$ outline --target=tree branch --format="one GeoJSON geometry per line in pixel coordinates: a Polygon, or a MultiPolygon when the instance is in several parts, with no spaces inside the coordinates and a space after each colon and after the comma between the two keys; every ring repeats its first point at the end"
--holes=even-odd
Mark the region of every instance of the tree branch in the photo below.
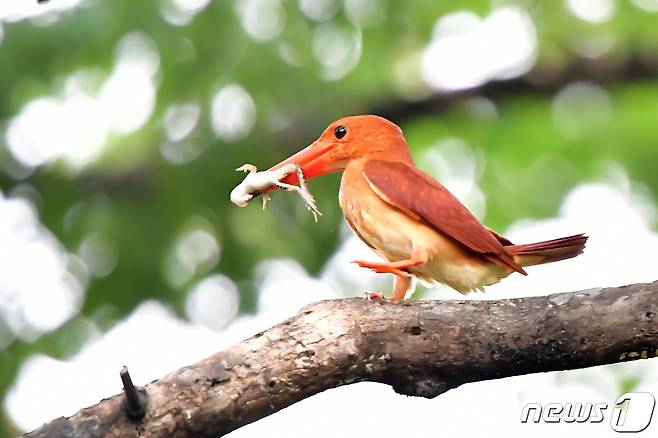
{"type": "Polygon", "coordinates": [[[112,396],[67,418],[59,418],[26,435],[30,437],[70,436],[77,437],[105,436],[114,437],[217,437],[271,414],[298,401],[330,388],[362,381],[374,381],[390,385],[398,393],[431,398],[464,383],[531,373],[580,368],[658,356],[658,282],[537,297],[488,301],[406,301],[398,304],[357,298],[317,302],[303,309],[295,316],[228,349],[192,365],[177,370],[145,387],[148,402],[143,420],[131,420],[127,413],[124,393],[112,396]]]}

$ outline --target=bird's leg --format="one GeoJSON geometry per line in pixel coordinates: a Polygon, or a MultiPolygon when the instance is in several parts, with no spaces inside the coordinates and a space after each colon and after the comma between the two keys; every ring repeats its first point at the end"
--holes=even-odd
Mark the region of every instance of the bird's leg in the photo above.
{"type": "MultiPolygon", "coordinates": [[[[378,262],[354,261],[361,267],[368,268],[377,273],[391,273],[395,275],[394,290],[390,300],[394,302],[405,299],[408,292],[411,291],[414,285],[414,277],[404,269],[424,263],[422,260],[409,259],[395,262],[378,262]]],[[[385,299],[382,293],[366,293],[366,298],[370,300],[381,299],[385,299]]]]}
{"type": "Polygon", "coordinates": [[[406,277],[396,276],[394,283],[394,290],[390,300],[394,302],[404,300],[409,292],[413,292],[413,289],[415,285],[413,277],[406,277]]]}
{"type": "Polygon", "coordinates": [[[421,260],[408,259],[406,260],[391,262],[371,262],[358,260],[353,262],[362,267],[370,269],[377,273],[388,273],[395,274],[397,277],[410,278],[412,275],[404,269],[424,263],[423,262],[425,261],[421,260]]]}

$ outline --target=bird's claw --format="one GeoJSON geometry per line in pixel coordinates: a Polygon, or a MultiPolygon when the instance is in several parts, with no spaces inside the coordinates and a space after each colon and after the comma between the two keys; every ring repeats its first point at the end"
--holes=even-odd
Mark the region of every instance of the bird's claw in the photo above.
{"type": "Polygon", "coordinates": [[[365,292],[364,294],[364,298],[369,301],[386,300],[386,298],[383,293],[373,292],[365,292]]]}

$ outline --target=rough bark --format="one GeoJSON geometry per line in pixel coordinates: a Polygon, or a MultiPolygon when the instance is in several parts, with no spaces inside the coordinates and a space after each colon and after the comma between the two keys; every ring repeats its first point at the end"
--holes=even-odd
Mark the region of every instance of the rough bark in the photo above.
{"type": "Polygon", "coordinates": [[[580,368],[658,356],[658,282],[537,297],[488,301],[409,301],[394,303],[354,298],[319,302],[306,307],[293,317],[230,348],[194,364],[175,371],[143,388],[147,396],[145,417],[139,421],[129,419],[124,393],[112,396],[67,418],[59,418],[30,433],[25,437],[170,437],[216,437],[271,414],[298,401],[330,388],[362,381],[374,381],[391,385],[398,393],[431,398],[464,383],[531,373],[580,368]]]}

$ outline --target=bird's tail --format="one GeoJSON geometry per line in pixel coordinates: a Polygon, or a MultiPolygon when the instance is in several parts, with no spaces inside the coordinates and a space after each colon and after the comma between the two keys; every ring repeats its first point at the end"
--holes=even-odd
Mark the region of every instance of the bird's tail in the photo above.
{"type": "Polygon", "coordinates": [[[575,257],[583,253],[585,245],[588,238],[585,234],[580,234],[536,243],[517,245],[509,245],[504,247],[513,255],[515,263],[523,267],[559,261],[575,257]]]}

